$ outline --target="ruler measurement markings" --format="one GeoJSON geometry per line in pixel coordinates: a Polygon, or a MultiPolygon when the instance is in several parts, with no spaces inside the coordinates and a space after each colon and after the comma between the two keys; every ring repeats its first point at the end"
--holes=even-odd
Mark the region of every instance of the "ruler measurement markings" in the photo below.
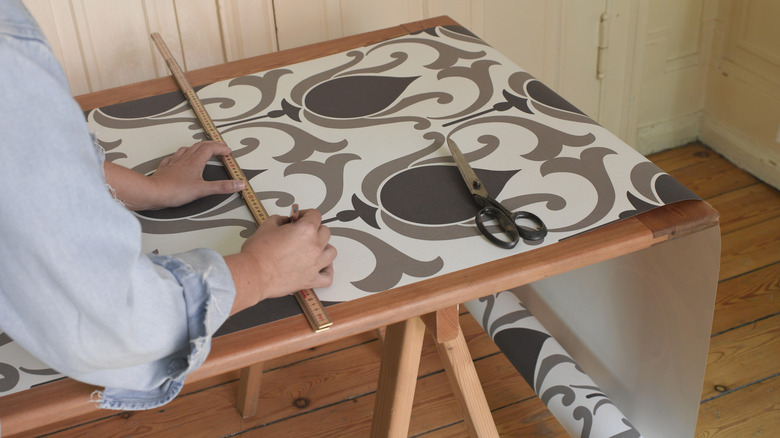
{"type": "MultiPolygon", "coordinates": [[[[207,136],[212,140],[225,143],[194,89],[186,78],[182,70],[158,33],[152,33],[151,37],[160,52],[173,76],[190,105],[207,136]]],[[[268,213],[260,202],[242,170],[232,155],[232,154],[218,156],[232,179],[239,180],[245,182],[245,188],[240,192],[244,201],[258,226],[268,219],[268,213]]],[[[320,300],[311,288],[293,293],[296,299],[301,307],[306,318],[316,333],[325,330],[332,326],[332,322],[328,316],[320,300]]]]}

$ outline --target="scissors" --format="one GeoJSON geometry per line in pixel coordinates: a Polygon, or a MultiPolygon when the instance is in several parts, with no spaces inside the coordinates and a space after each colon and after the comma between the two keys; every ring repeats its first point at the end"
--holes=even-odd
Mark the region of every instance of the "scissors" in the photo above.
{"type": "Polygon", "coordinates": [[[487,190],[477,176],[454,141],[448,138],[447,142],[452,155],[459,170],[475,201],[481,208],[474,218],[479,230],[489,241],[498,246],[507,249],[511,249],[515,247],[521,238],[525,240],[535,241],[543,239],[547,233],[547,227],[539,217],[532,213],[525,211],[511,212],[488,194],[487,190]],[[502,239],[487,229],[484,222],[495,220],[501,230],[509,240],[502,239]],[[518,218],[531,222],[535,228],[530,228],[517,223],[518,218]]]}

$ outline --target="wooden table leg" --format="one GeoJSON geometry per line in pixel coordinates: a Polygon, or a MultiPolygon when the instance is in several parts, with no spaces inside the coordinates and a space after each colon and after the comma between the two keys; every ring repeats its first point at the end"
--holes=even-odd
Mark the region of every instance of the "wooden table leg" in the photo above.
{"type": "Polygon", "coordinates": [[[244,418],[254,417],[257,412],[259,400],[259,396],[263,371],[263,363],[257,363],[248,367],[241,369],[238,389],[237,406],[239,411],[244,418]]]}
{"type": "Polygon", "coordinates": [[[437,344],[455,339],[457,337],[459,329],[459,308],[457,304],[428,314],[422,315],[421,318],[437,344]]]}
{"type": "Polygon", "coordinates": [[[458,332],[455,339],[436,344],[452,389],[464,415],[465,422],[472,437],[499,437],[497,429],[472,360],[462,332],[458,326],[458,332]]]}
{"type": "Polygon", "coordinates": [[[437,348],[454,394],[463,413],[465,422],[471,437],[498,437],[498,433],[467,346],[465,339],[459,324],[458,306],[453,306],[430,314],[423,315],[422,319],[435,340],[437,348]]]}
{"type": "Polygon", "coordinates": [[[388,326],[385,334],[371,433],[371,437],[375,438],[384,437],[406,437],[408,432],[425,330],[425,326],[419,317],[410,319],[388,326]]]}

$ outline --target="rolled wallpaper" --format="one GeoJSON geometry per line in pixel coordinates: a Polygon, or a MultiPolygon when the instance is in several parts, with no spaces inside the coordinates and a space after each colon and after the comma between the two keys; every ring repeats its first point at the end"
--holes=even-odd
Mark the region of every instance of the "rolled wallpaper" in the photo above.
{"type": "Polygon", "coordinates": [[[625,417],[619,409],[541,324],[512,292],[506,291],[464,303],[466,307],[490,336],[544,403],[549,410],[572,437],[591,438],[637,438],[642,436],[625,417]]]}

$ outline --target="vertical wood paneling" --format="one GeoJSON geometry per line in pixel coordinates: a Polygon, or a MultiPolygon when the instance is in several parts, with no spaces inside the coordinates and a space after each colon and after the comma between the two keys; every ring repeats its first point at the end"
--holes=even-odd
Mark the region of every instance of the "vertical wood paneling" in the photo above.
{"type": "Polygon", "coordinates": [[[482,1],[466,0],[425,0],[423,4],[423,13],[426,19],[437,16],[446,15],[453,19],[471,31],[479,37],[484,28],[476,26],[477,21],[481,26],[481,16],[479,20],[474,20],[473,11],[477,4],[482,8],[482,1]]]}
{"type": "Polygon", "coordinates": [[[222,44],[221,32],[216,2],[212,0],[174,0],[182,47],[183,57],[183,69],[191,70],[227,62],[222,44]]]}
{"type": "MultiPolygon", "coordinates": [[[[183,57],[181,48],[182,46],[178,29],[176,11],[172,0],[144,0],[144,5],[146,16],[147,33],[150,35],[155,32],[159,33],[173,55],[180,64],[183,57]]],[[[152,54],[156,76],[157,77],[169,75],[170,73],[166,64],[153,42],[148,38],[149,49],[152,54]]]]}
{"type": "Polygon", "coordinates": [[[341,22],[336,26],[329,26],[329,18],[340,17],[340,12],[337,3],[320,0],[286,0],[274,2],[274,10],[276,14],[276,30],[280,50],[289,49],[341,36],[341,22]]]}
{"type": "MultiPolygon", "coordinates": [[[[549,0],[544,2],[544,7],[543,32],[540,36],[542,37],[543,44],[541,45],[543,49],[542,57],[543,70],[540,77],[552,88],[560,91],[561,84],[560,79],[560,72],[562,64],[568,60],[563,55],[563,37],[565,32],[564,21],[564,4],[563,0],[549,0]]],[[[591,4],[598,4],[598,2],[587,2],[591,4]]],[[[593,58],[593,54],[590,54],[589,58],[593,58]]]]}
{"type": "Polygon", "coordinates": [[[170,74],[150,39],[150,33],[159,32],[174,55],[186,70],[194,69],[270,52],[277,50],[271,0],[247,1],[243,0],[23,0],[39,22],[68,78],[72,94],[77,95],[136,82],[170,74]]]}
{"type": "Polygon", "coordinates": [[[329,23],[333,18],[340,19],[339,3],[323,0],[285,0],[274,2],[275,17],[277,30],[278,45],[280,50],[297,47],[342,36],[341,23],[329,23]]]}
{"type": "Polygon", "coordinates": [[[271,0],[246,1],[240,0],[218,0],[219,15],[226,60],[231,61],[273,52],[278,50],[277,45],[273,15],[273,5],[271,0]]]}
{"type": "Polygon", "coordinates": [[[87,93],[92,90],[88,73],[80,53],[80,46],[78,32],[75,25],[69,2],[42,0],[24,0],[25,4],[38,21],[52,47],[53,51],[63,68],[70,84],[71,93],[75,95],[87,93]]]}
{"type": "MultiPolygon", "coordinates": [[[[330,35],[330,39],[344,36],[343,26],[341,12],[341,0],[324,0],[325,16],[325,29],[328,35],[330,35]]],[[[277,2],[280,0],[275,0],[273,1],[277,2]]]]}
{"type": "Polygon", "coordinates": [[[146,19],[142,2],[117,0],[72,0],[74,16],[80,36],[83,58],[94,88],[105,89],[137,81],[137,77],[155,77],[153,60],[149,48],[146,19]]]}
{"type": "Polygon", "coordinates": [[[404,23],[421,20],[423,16],[423,6],[421,0],[376,0],[372,1],[358,0],[341,0],[341,6],[342,28],[345,36],[393,26],[404,23]]]}
{"type": "Polygon", "coordinates": [[[499,0],[484,2],[484,14],[483,19],[484,33],[482,37],[489,43],[524,69],[543,81],[547,82],[545,63],[546,53],[545,53],[548,37],[554,30],[546,29],[547,15],[546,2],[540,2],[532,0],[499,0]]]}
{"type": "Polygon", "coordinates": [[[278,0],[274,2],[279,45],[279,49],[285,49],[383,28],[423,19],[423,0],[373,0],[369,2],[362,0],[278,0]]]}

